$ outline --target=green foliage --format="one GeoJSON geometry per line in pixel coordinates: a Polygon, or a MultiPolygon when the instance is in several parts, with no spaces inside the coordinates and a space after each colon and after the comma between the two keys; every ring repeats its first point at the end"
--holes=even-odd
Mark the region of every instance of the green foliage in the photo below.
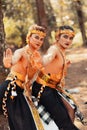
{"type": "MultiPolygon", "coordinates": [[[[23,40],[23,37],[21,36],[26,36],[29,26],[36,22],[38,18],[37,14],[36,1],[34,0],[2,0],[2,4],[4,15],[4,22],[6,35],[6,39],[8,43],[21,44],[22,44],[23,40]]],[[[73,8],[73,0],[44,0],[45,10],[48,20],[48,27],[51,33],[51,37],[49,38],[50,43],[53,43],[55,40],[55,35],[54,31],[56,28],[56,26],[59,26],[65,24],[72,26],[77,30],[80,30],[79,29],[79,27],[78,20],[75,8],[73,8]]],[[[84,0],[82,2],[82,7],[85,18],[84,16],[84,24],[86,25],[87,17],[87,11],[86,13],[87,7],[87,2],[84,0]]],[[[73,46],[80,45],[82,45],[81,34],[79,37],[79,40],[75,40],[73,46]]],[[[78,34],[79,31],[77,31],[78,34]]],[[[87,26],[84,27],[86,27],[87,29],[87,26]]],[[[77,37],[76,39],[78,39],[77,37]]]]}
{"type": "Polygon", "coordinates": [[[19,34],[19,32],[17,28],[15,27],[17,26],[16,23],[12,18],[4,17],[4,21],[3,19],[4,23],[4,24],[6,35],[7,38],[13,37],[13,39],[15,35],[19,34]]]}
{"type": "Polygon", "coordinates": [[[20,32],[17,28],[16,22],[11,18],[4,17],[4,21],[3,19],[4,25],[6,36],[6,42],[10,44],[18,44],[18,47],[21,42],[20,33],[20,32]]]}
{"type": "Polygon", "coordinates": [[[7,43],[11,43],[12,42],[12,43],[20,45],[18,44],[22,44],[24,36],[26,37],[26,36],[29,26],[33,24],[34,23],[34,19],[32,18],[33,16],[31,5],[28,0],[24,1],[26,0],[5,0],[7,1],[3,1],[3,5],[2,5],[4,13],[4,21],[5,27],[6,37],[7,43]],[[12,40],[12,38],[13,39],[13,43],[12,40]]]}

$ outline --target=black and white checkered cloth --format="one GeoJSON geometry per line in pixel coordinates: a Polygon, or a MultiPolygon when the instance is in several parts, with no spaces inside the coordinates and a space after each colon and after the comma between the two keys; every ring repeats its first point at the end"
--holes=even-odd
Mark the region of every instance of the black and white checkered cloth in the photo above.
{"type": "MultiPolygon", "coordinates": [[[[47,111],[44,106],[38,103],[38,99],[36,97],[32,96],[32,100],[34,104],[37,109],[42,120],[47,124],[51,123],[49,122],[53,120],[51,117],[50,113],[48,112],[47,111]]],[[[64,100],[68,102],[73,109],[77,108],[76,107],[76,106],[72,99],[68,96],[63,93],[61,93],[58,91],[57,90],[58,95],[60,95],[64,100]]]]}
{"type": "Polygon", "coordinates": [[[38,104],[38,99],[36,97],[32,96],[32,100],[34,104],[37,109],[42,120],[47,124],[49,124],[52,119],[50,115],[46,110],[44,106],[40,104],[38,104]]]}

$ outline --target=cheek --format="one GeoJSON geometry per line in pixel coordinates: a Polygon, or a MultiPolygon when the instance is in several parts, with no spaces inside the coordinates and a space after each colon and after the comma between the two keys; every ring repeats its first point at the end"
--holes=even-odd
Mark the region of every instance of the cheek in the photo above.
{"type": "Polygon", "coordinates": [[[29,43],[29,45],[34,46],[35,44],[33,40],[31,39],[29,43]]]}
{"type": "Polygon", "coordinates": [[[64,39],[60,39],[59,42],[61,44],[65,43],[64,42],[64,39]]]}
{"type": "Polygon", "coordinates": [[[40,46],[42,46],[44,42],[42,41],[40,44],[40,46]]]}
{"type": "Polygon", "coordinates": [[[70,46],[72,43],[72,39],[70,42],[70,46]]]}
{"type": "Polygon", "coordinates": [[[41,41],[41,44],[45,43],[43,42],[45,41],[41,41]]]}
{"type": "Polygon", "coordinates": [[[37,41],[35,39],[31,38],[30,41],[31,44],[33,44],[37,41]]]}
{"type": "Polygon", "coordinates": [[[62,37],[61,42],[64,42],[68,39],[63,38],[62,37]]]}
{"type": "Polygon", "coordinates": [[[29,41],[30,41],[30,42],[31,44],[33,40],[32,39],[31,37],[29,41]]]}

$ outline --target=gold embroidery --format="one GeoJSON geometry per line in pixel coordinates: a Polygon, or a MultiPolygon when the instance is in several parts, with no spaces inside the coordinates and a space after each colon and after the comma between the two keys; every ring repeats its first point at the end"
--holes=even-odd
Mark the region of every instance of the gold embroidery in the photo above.
{"type": "Polygon", "coordinates": [[[56,33],[56,38],[61,34],[68,34],[69,36],[73,36],[74,37],[75,36],[75,32],[71,31],[73,30],[63,29],[65,30],[58,30],[56,33]]]}
{"type": "Polygon", "coordinates": [[[29,104],[29,107],[31,111],[33,118],[37,128],[37,130],[44,130],[44,128],[41,121],[39,114],[36,108],[35,107],[35,106],[31,99],[31,92],[27,90],[26,85],[26,83],[24,89],[25,87],[25,93],[24,93],[26,97],[29,104]]]}
{"type": "Polygon", "coordinates": [[[45,38],[46,34],[46,33],[43,32],[38,30],[31,30],[28,34],[28,35],[33,34],[39,34],[40,36],[44,36],[45,38]]]}

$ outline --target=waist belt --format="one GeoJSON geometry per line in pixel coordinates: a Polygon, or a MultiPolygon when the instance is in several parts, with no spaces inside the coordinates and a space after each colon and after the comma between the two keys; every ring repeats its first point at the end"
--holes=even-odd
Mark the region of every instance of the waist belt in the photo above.
{"type": "Polygon", "coordinates": [[[16,72],[11,71],[8,75],[6,79],[7,80],[13,80],[14,78],[17,85],[23,89],[23,85],[22,85],[24,81],[24,76],[16,72]],[[15,79],[15,78],[16,78],[17,79],[15,79]]]}
{"type": "Polygon", "coordinates": [[[44,72],[39,72],[37,79],[36,78],[37,83],[42,84],[46,86],[48,86],[52,88],[56,88],[57,86],[60,82],[59,80],[58,82],[54,80],[50,77],[51,76],[43,73],[44,72]]]}
{"type": "Polygon", "coordinates": [[[10,80],[10,82],[8,83],[7,90],[5,92],[3,97],[3,100],[2,100],[3,104],[2,104],[2,108],[5,116],[8,117],[8,113],[7,113],[7,104],[6,103],[7,102],[7,97],[9,93],[9,91],[12,91],[10,92],[10,97],[13,100],[15,96],[16,97],[17,96],[17,91],[16,91],[16,84],[22,89],[23,89],[24,76],[16,72],[11,71],[8,75],[7,77],[6,80],[10,80]],[[17,83],[15,84],[15,83],[17,83]]]}

